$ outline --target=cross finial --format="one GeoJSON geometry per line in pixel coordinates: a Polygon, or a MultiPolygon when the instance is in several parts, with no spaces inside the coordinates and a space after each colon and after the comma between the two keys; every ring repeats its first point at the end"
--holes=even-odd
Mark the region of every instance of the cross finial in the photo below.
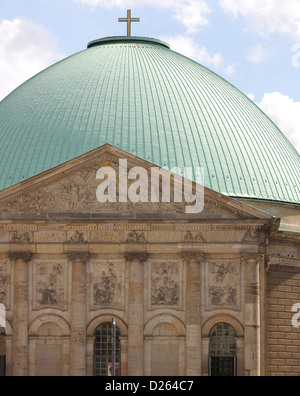
{"type": "Polygon", "coordinates": [[[127,36],[130,37],[131,35],[131,23],[134,22],[140,22],[140,18],[131,18],[131,10],[128,10],[127,13],[127,18],[119,18],[119,22],[127,22],[128,26],[127,31],[127,36]]]}

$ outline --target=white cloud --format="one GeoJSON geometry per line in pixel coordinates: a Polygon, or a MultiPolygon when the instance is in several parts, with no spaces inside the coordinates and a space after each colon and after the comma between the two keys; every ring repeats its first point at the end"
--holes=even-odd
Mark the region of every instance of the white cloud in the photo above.
{"type": "Polygon", "coordinates": [[[212,67],[216,69],[222,66],[224,62],[222,55],[218,53],[214,54],[210,54],[206,47],[199,47],[195,41],[190,37],[185,36],[181,35],[176,36],[162,37],[161,39],[169,44],[170,44],[172,50],[181,54],[198,62],[207,67],[212,67]]]}
{"type": "Polygon", "coordinates": [[[226,67],[225,67],[224,71],[226,75],[227,74],[229,76],[233,76],[235,74],[237,66],[235,65],[237,64],[232,63],[234,64],[231,64],[226,67]]]}
{"type": "Polygon", "coordinates": [[[248,21],[248,26],[255,34],[262,35],[277,33],[285,34],[295,39],[300,39],[300,11],[299,0],[250,0],[220,0],[220,3],[225,12],[232,14],[235,18],[241,15],[248,21]]]}
{"type": "MultiPolygon", "coordinates": [[[[274,122],[288,138],[298,151],[300,154],[300,102],[297,102],[290,98],[290,97],[277,92],[271,93],[266,93],[263,98],[261,102],[256,104],[274,121],[274,122]]],[[[254,100],[254,95],[250,94],[248,97],[254,100]]]]}
{"type": "Polygon", "coordinates": [[[0,101],[19,85],[51,64],[65,57],[59,51],[55,40],[43,26],[36,25],[25,19],[16,19],[12,20],[4,20],[0,21],[0,79],[1,83],[0,88],[0,101]]]}
{"type": "Polygon", "coordinates": [[[199,27],[207,25],[209,23],[207,17],[211,12],[211,10],[206,2],[201,0],[178,0],[173,3],[175,14],[175,18],[186,26],[188,33],[192,33],[198,30],[199,27]]]}
{"type": "Polygon", "coordinates": [[[235,74],[236,70],[236,64],[227,64],[222,55],[219,53],[212,54],[205,46],[200,47],[193,38],[189,36],[179,35],[174,36],[170,36],[160,37],[160,39],[170,44],[171,50],[179,53],[191,59],[192,59],[206,67],[217,71],[224,72],[226,75],[231,76],[235,74]]]}
{"type": "Polygon", "coordinates": [[[260,63],[264,62],[270,58],[271,58],[271,56],[269,52],[264,48],[262,44],[258,44],[254,46],[253,46],[248,50],[248,54],[247,58],[250,62],[259,64],[260,63]]]}
{"type": "MultiPolygon", "coordinates": [[[[173,17],[183,24],[187,29],[188,33],[196,32],[199,28],[208,24],[209,22],[207,17],[212,11],[206,0],[126,0],[126,7],[135,7],[148,6],[162,8],[166,9],[171,8],[173,12],[173,17]]],[[[124,7],[124,0],[74,0],[76,3],[85,4],[93,8],[100,6],[109,8],[114,7],[124,7]]]]}

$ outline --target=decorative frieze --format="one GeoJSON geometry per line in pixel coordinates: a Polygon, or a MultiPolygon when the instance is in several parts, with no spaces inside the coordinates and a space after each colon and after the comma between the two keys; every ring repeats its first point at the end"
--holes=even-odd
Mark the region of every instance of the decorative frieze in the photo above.
{"type": "Polygon", "coordinates": [[[11,236],[11,242],[15,243],[24,244],[29,243],[31,242],[31,238],[30,233],[26,232],[25,233],[13,232],[11,236]]]}
{"type": "Polygon", "coordinates": [[[184,235],[183,242],[196,243],[205,243],[206,241],[202,233],[202,232],[197,233],[193,233],[190,231],[189,230],[185,236],[184,235]]]}
{"type": "Polygon", "coordinates": [[[127,238],[126,242],[129,243],[146,243],[147,241],[147,239],[144,232],[137,233],[139,232],[136,231],[132,231],[134,232],[130,232],[127,238]]]}
{"type": "Polygon", "coordinates": [[[260,232],[256,230],[248,230],[245,235],[242,241],[245,242],[258,242],[260,238],[260,232]]]}
{"type": "Polygon", "coordinates": [[[154,223],[146,224],[137,224],[133,225],[129,223],[121,224],[110,224],[106,227],[100,226],[93,224],[84,224],[77,227],[68,224],[56,225],[38,225],[35,230],[21,226],[10,227],[0,232],[0,246],[2,243],[21,244],[66,244],[73,245],[96,244],[104,243],[111,244],[142,244],[146,243],[150,244],[171,243],[196,244],[224,243],[228,244],[233,243],[258,244],[265,240],[265,236],[261,227],[253,227],[241,226],[237,224],[227,225],[200,225],[188,227],[188,225],[175,224],[164,224],[159,226],[154,223]]]}

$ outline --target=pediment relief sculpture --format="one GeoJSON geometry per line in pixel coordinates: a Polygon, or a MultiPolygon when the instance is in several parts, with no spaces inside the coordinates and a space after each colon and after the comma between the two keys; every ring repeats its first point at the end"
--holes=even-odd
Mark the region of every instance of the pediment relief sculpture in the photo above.
{"type": "MultiPolygon", "coordinates": [[[[153,200],[153,191],[151,183],[152,169],[161,169],[117,149],[106,147],[85,155],[84,159],[78,158],[34,178],[26,181],[5,191],[0,194],[0,215],[12,213],[36,213],[89,214],[93,213],[109,215],[122,213],[125,217],[134,214],[155,214],[186,215],[186,209],[189,204],[184,199],[183,187],[185,182],[181,177],[175,176],[168,171],[162,170],[170,179],[170,202],[162,199],[164,188],[163,183],[158,184],[159,188],[155,190],[159,200],[153,200]],[[116,176],[115,185],[116,189],[115,201],[100,202],[97,195],[100,184],[107,180],[107,175],[99,181],[99,169],[112,169],[116,176]],[[136,186],[136,194],[142,196],[141,187],[145,187],[146,200],[141,199],[133,203],[129,198],[124,202],[121,190],[127,176],[128,190],[136,186]],[[148,184],[144,182],[142,176],[132,181],[129,176],[134,169],[144,169],[144,177],[148,177],[148,184]],[[182,195],[182,201],[175,199],[177,193],[182,195]],[[128,167],[124,170],[121,165],[121,161],[128,167]]],[[[198,219],[206,219],[255,218],[255,210],[247,208],[242,204],[231,201],[230,205],[226,204],[230,199],[205,188],[203,195],[204,203],[204,209],[196,215],[198,219]]],[[[191,194],[195,194],[198,185],[189,182],[191,186],[191,194]]],[[[106,187],[109,189],[109,182],[106,187]]]]}

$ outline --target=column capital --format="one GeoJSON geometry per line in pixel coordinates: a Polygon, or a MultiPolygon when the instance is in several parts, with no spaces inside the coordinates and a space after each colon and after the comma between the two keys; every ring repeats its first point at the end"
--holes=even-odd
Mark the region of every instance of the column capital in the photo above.
{"type": "Polygon", "coordinates": [[[9,253],[9,257],[11,261],[22,260],[26,262],[30,262],[32,260],[33,254],[30,252],[25,252],[20,251],[16,252],[11,252],[9,253]]]}
{"type": "Polygon", "coordinates": [[[205,261],[205,254],[193,253],[183,253],[182,255],[183,261],[189,263],[193,262],[197,262],[199,264],[205,261]]]}
{"type": "Polygon", "coordinates": [[[75,262],[73,261],[79,261],[87,263],[90,259],[91,257],[91,253],[87,252],[68,252],[67,254],[69,261],[75,262]]]}
{"type": "Polygon", "coordinates": [[[256,263],[263,262],[265,260],[265,256],[266,255],[257,253],[251,254],[246,253],[241,255],[241,261],[246,263],[251,262],[258,262],[256,263]]]}
{"type": "Polygon", "coordinates": [[[125,260],[129,262],[134,261],[140,261],[142,263],[146,261],[148,257],[148,255],[147,253],[137,252],[135,253],[126,253],[125,256],[125,260]]]}

